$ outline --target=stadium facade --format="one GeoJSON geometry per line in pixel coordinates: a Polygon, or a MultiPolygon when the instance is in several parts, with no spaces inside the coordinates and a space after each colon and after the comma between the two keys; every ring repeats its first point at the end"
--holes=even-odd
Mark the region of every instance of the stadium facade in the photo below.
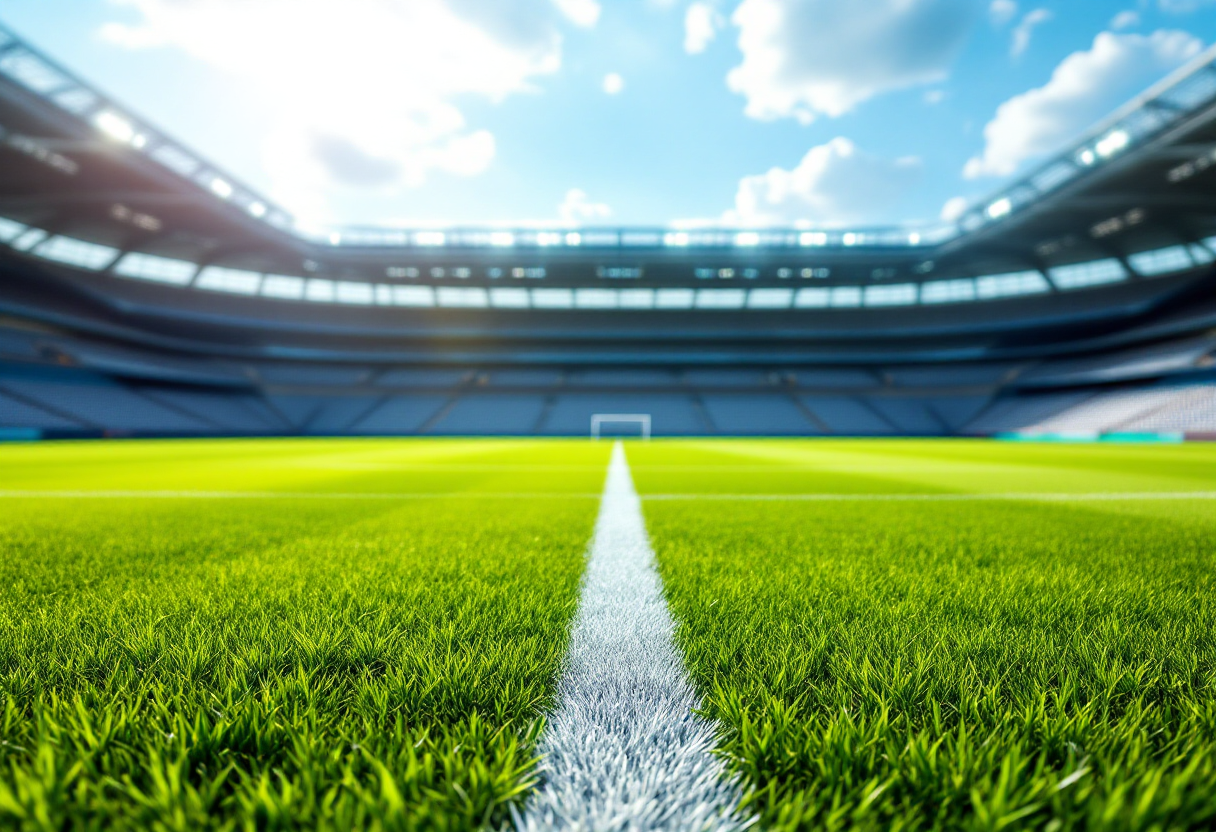
{"type": "Polygon", "coordinates": [[[1131,102],[1041,167],[947,225],[877,229],[317,229],[300,226],[287,213],[0,28],[0,436],[401,434],[586,435],[593,414],[649,414],[655,435],[1216,435],[1216,49],[1131,102]]]}

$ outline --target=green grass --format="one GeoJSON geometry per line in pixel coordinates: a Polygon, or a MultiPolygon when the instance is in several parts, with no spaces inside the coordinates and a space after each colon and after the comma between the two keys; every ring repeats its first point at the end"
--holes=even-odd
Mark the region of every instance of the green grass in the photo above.
{"type": "MultiPolygon", "coordinates": [[[[723,730],[721,749],[748,787],[748,804],[770,829],[1012,829],[1177,830],[1216,828],[1216,504],[1210,501],[1048,502],[746,502],[646,501],[645,511],[689,668],[723,730]]],[[[639,491],[653,493],[920,493],[1216,490],[1216,447],[1017,446],[974,442],[775,442],[657,443],[628,449],[639,491]]]]}
{"type": "Polygon", "coordinates": [[[597,504],[604,473],[608,448],[581,443],[365,441],[149,442],[0,446],[3,490],[158,490],[435,494],[429,498],[238,499],[6,497],[0,512],[0,827],[29,829],[459,829],[500,824],[533,780],[535,739],[561,662],[597,504]],[[517,491],[552,495],[528,500],[507,498],[517,491]]]}
{"type": "MultiPolygon", "coordinates": [[[[608,456],[607,443],[493,441],[282,440],[62,443],[0,447],[0,813],[0,829],[463,829],[501,826],[535,780],[534,745],[562,660],[608,456]]],[[[645,494],[728,497],[648,500],[643,505],[689,667],[721,732],[721,750],[747,785],[749,806],[773,829],[1171,830],[1216,828],[1216,503],[1209,500],[899,502],[730,500],[729,495],[1155,492],[1216,491],[1216,446],[1088,446],[906,441],[672,441],[628,446],[635,481],[645,494]]]]}

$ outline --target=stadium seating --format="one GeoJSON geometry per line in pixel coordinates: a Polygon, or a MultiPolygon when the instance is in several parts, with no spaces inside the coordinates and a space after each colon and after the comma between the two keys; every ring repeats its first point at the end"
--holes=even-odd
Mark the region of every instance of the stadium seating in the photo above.
{"type": "Polygon", "coordinates": [[[825,433],[823,429],[816,426],[792,396],[776,394],[766,394],[742,396],[720,394],[703,396],[704,404],[717,433],[728,435],[811,435],[825,433]]]}

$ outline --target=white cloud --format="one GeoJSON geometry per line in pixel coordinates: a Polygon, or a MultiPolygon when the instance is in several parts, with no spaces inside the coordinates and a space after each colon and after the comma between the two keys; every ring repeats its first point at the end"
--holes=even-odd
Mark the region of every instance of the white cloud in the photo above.
{"type": "Polygon", "coordinates": [[[1037,8],[1026,14],[1012,33],[1010,53],[1014,58],[1023,54],[1029,47],[1034,28],[1051,20],[1054,16],[1050,11],[1044,8],[1037,8]]]}
{"type": "Polygon", "coordinates": [[[687,54],[698,54],[704,51],[715,36],[723,21],[721,15],[707,2],[694,2],[687,8],[685,16],[685,33],[684,48],[687,54]]]}
{"type": "Polygon", "coordinates": [[[1056,150],[1126,100],[1201,51],[1203,43],[1187,32],[1161,30],[1149,35],[1100,33],[1089,50],[1075,52],[1062,61],[1046,85],[1015,96],[1002,104],[984,130],[986,143],[982,154],[969,160],[964,169],[966,178],[1009,175],[1027,160],[1056,150]]]}
{"type": "Polygon", "coordinates": [[[923,99],[927,104],[934,105],[940,104],[946,97],[946,91],[939,89],[935,89],[931,90],[927,90],[924,94],[923,99]]]}
{"type": "Polygon", "coordinates": [[[848,138],[839,137],[810,149],[793,170],[774,167],[766,173],[742,178],[739,183],[734,208],[723,216],[723,223],[729,225],[754,225],[812,223],[823,225],[840,225],[879,220],[921,176],[921,160],[910,157],[893,161],[860,151],[848,138]]]}
{"type": "Polygon", "coordinates": [[[946,222],[952,222],[960,218],[969,206],[970,202],[966,197],[956,196],[949,199],[943,206],[940,213],[940,218],[946,222]]]}
{"type": "Polygon", "coordinates": [[[992,0],[989,6],[989,15],[993,25],[1000,27],[1009,23],[1016,16],[1018,9],[1018,4],[1013,0],[992,0]]]}
{"type": "Polygon", "coordinates": [[[1131,10],[1125,10],[1116,15],[1112,20],[1110,26],[1114,30],[1122,30],[1139,26],[1141,21],[1140,15],[1137,11],[1131,10]]]}
{"type": "Polygon", "coordinates": [[[862,14],[856,4],[832,0],[743,0],[731,18],[739,30],[738,44],[744,60],[728,74],[728,87],[747,98],[746,115],[760,120],[793,117],[806,124],[818,115],[838,116],[882,92],[942,81],[966,39],[977,11],[976,0],[868,0],[862,14]]]}
{"type": "Polygon", "coordinates": [[[601,11],[600,3],[595,0],[553,0],[555,6],[573,23],[577,26],[588,28],[594,27],[600,17],[601,11]]]}
{"type": "Polygon", "coordinates": [[[624,88],[624,80],[620,74],[613,72],[606,75],[603,80],[602,85],[603,90],[606,94],[614,96],[622,92],[624,88]]]}
{"type": "Polygon", "coordinates": [[[607,204],[592,202],[585,191],[575,188],[569,190],[558,207],[558,213],[563,222],[574,224],[606,219],[612,215],[612,210],[607,204]]]}
{"type": "Polygon", "coordinates": [[[455,101],[470,96],[495,101],[534,89],[533,80],[560,68],[560,12],[545,0],[345,0],[342,4],[318,0],[117,0],[138,15],[136,24],[108,23],[100,32],[106,40],[130,48],[174,48],[221,71],[256,97],[275,125],[270,135],[249,138],[264,144],[265,163],[272,180],[271,196],[308,219],[323,220],[328,197],[343,188],[391,190],[420,184],[433,170],[469,177],[487,169],[495,154],[493,135],[468,125],[455,101]]]}
{"type": "Polygon", "coordinates": [[[1189,14],[1203,7],[1216,4],[1216,0],[1159,0],[1158,6],[1165,12],[1176,14],[1189,14]]]}

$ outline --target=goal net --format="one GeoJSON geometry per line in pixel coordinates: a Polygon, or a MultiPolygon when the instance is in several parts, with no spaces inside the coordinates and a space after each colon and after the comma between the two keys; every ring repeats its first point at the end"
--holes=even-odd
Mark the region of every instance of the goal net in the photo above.
{"type": "Polygon", "coordinates": [[[609,435],[618,436],[627,431],[631,431],[628,435],[638,435],[645,440],[649,440],[651,436],[651,414],[593,414],[591,418],[590,434],[592,439],[597,440],[603,435],[609,435]]]}

